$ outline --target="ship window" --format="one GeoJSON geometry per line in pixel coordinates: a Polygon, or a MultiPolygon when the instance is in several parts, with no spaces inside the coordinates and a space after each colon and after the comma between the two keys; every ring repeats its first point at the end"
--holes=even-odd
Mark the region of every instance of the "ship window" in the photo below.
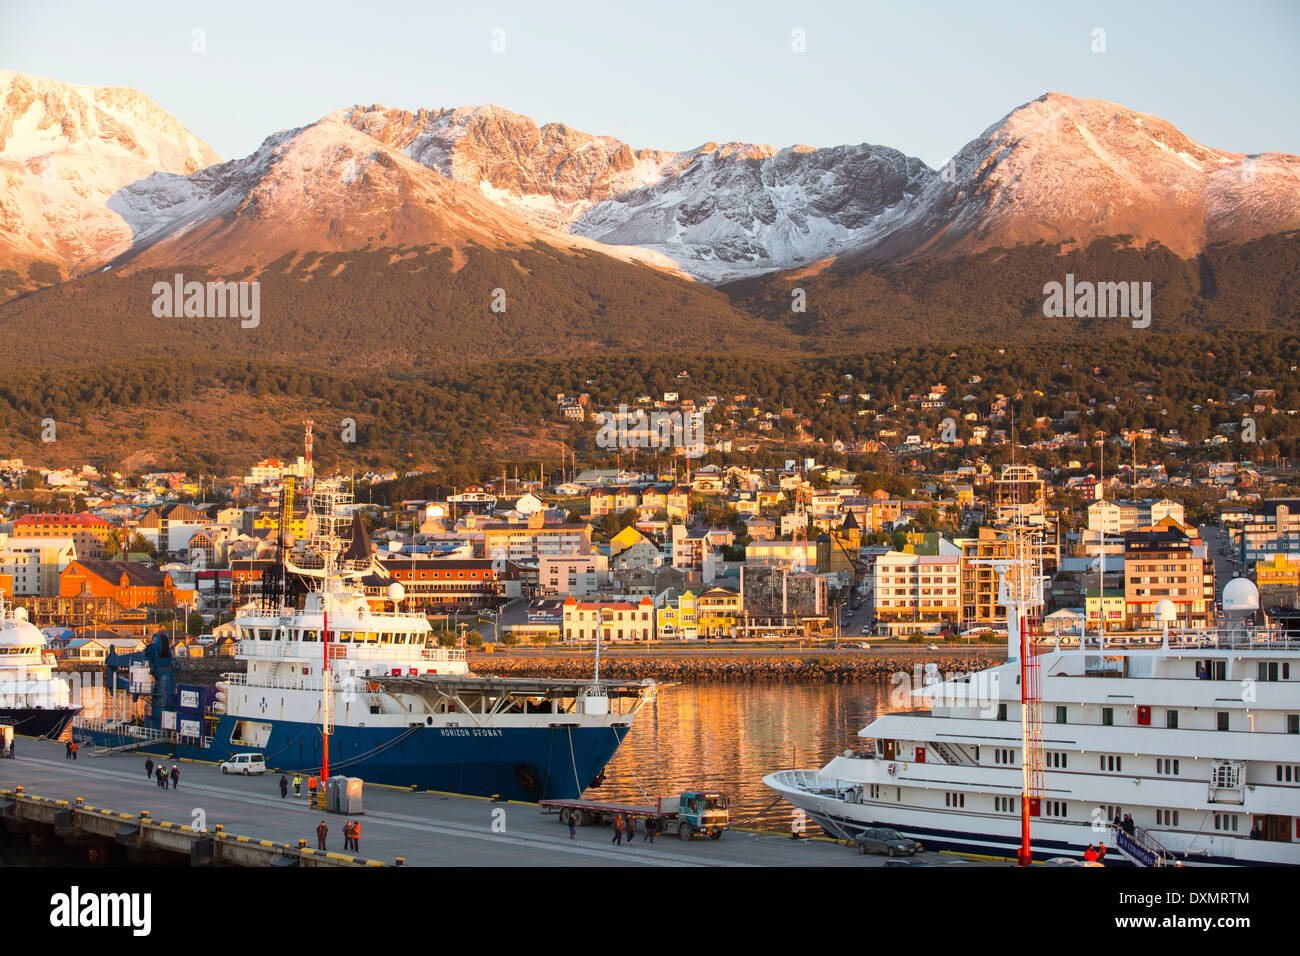
{"type": "Polygon", "coordinates": [[[1300,714],[1287,714],[1287,733],[1292,734],[1300,734],[1300,714]]]}
{"type": "Polygon", "coordinates": [[[1102,708],[1102,726],[1113,726],[1114,722],[1114,709],[1109,707],[1102,708]]]}
{"type": "Polygon", "coordinates": [[[1056,708],[1056,724],[1067,724],[1067,707],[1063,705],[1058,705],[1056,708]]]}
{"type": "Polygon", "coordinates": [[[1217,730],[1222,731],[1229,731],[1229,712],[1222,711],[1216,713],[1217,730]]]}
{"type": "Polygon", "coordinates": [[[997,720],[1002,721],[1007,721],[1007,705],[1003,703],[998,704],[997,716],[997,720]]]}
{"type": "Polygon", "coordinates": [[[1170,729],[1178,729],[1178,720],[1179,714],[1177,710],[1170,709],[1166,711],[1166,726],[1170,729]]]}

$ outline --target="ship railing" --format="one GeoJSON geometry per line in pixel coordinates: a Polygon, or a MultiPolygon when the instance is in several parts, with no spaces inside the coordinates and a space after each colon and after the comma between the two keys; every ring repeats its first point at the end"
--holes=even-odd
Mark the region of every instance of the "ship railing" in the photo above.
{"type": "Polygon", "coordinates": [[[241,686],[285,690],[324,691],[324,683],[322,679],[302,676],[292,679],[282,679],[270,678],[250,683],[247,674],[230,674],[225,679],[230,686],[241,686]]]}
{"type": "Polygon", "coordinates": [[[1194,628],[1170,630],[1167,646],[1178,649],[1218,648],[1235,649],[1300,650],[1300,637],[1291,636],[1281,627],[1249,628],[1234,629],[1227,627],[1212,628],[1194,628]]]}
{"type": "MultiPolygon", "coordinates": [[[[462,661],[466,660],[466,651],[457,648],[421,647],[410,645],[364,642],[360,643],[330,641],[330,659],[372,660],[401,660],[414,659],[445,662],[462,661]]],[[[238,657],[265,659],[298,658],[315,655],[318,659],[323,654],[321,642],[243,640],[239,642],[238,657]]]]}
{"type": "Polygon", "coordinates": [[[72,724],[74,728],[117,736],[129,737],[139,741],[170,740],[175,736],[173,731],[131,724],[119,719],[79,717],[73,719],[72,724]]]}
{"type": "Polygon", "coordinates": [[[1173,854],[1147,831],[1134,824],[1131,832],[1122,827],[1117,828],[1117,844],[1123,852],[1141,866],[1165,866],[1173,858],[1173,854]]]}

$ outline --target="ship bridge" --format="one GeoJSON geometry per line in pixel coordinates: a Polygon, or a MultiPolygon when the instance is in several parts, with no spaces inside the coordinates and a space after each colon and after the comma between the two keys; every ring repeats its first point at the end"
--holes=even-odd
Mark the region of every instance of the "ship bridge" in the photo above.
{"type": "Polygon", "coordinates": [[[445,675],[369,676],[368,683],[391,694],[403,694],[422,698],[434,713],[458,712],[477,718],[509,714],[590,716],[595,715],[623,715],[629,718],[664,685],[648,679],[636,681],[538,679],[449,674],[445,675]]]}

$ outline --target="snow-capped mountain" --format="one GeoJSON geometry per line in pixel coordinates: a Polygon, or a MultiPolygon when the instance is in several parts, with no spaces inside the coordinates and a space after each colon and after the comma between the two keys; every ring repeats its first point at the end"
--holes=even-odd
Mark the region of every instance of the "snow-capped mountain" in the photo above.
{"type": "Polygon", "coordinates": [[[1199,145],[1164,120],[1102,101],[1051,93],[1014,110],[965,146],[939,171],[892,148],[862,144],[822,148],[707,143],[685,152],[647,149],[487,106],[409,112],[376,106],[341,109],[310,125],[272,135],[250,156],[226,162],[147,97],[128,89],[78,86],[0,71],[0,271],[44,259],[71,276],[107,263],[258,265],[284,253],[406,246],[518,245],[537,242],[631,259],[712,282],[805,266],[853,268],[862,263],[922,255],[951,255],[1039,240],[1055,242],[1118,234],[1159,241],[1184,257],[1218,241],[1236,242],[1300,227],[1300,157],[1276,153],[1249,156],[1199,145]]]}
{"type": "Polygon", "coordinates": [[[904,256],[964,253],[1034,241],[1089,240],[1103,236],[1129,235],[1139,240],[1157,240],[1181,256],[1191,256],[1213,242],[1235,242],[1300,228],[1300,157],[1278,153],[1250,155],[1209,148],[1190,139],[1165,120],[1104,101],[1049,93],[1015,110],[966,145],[930,179],[913,207],[884,233],[866,237],[846,259],[876,261],[904,256]]]}
{"type": "Polygon", "coordinates": [[[568,230],[606,244],[654,249],[680,264],[684,271],[710,282],[784,268],[832,256],[845,246],[885,229],[906,212],[932,173],[921,161],[885,147],[865,145],[818,149],[802,146],[779,150],[767,145],[707,143],[690,151],[635,150],[617,139],[590,135],[556,123],[539,127],[530,119],[493,106],[417,112],[355,107],[338,115],[360,130],[451,179],[479,189],[483,195],[539,223],[568,230]]]}
{"type": "Polygon", "coordinates": [[[0,70],[0,268],[24,269],[33,259],[52,262],[69,272],[109,247],[131,240],[131,229],[105,205],[110,197],[123,187],[160,170],[184,175],[220,161],[210,147],[147,97],[131,89],[82,86],[0,70]]]}
{"type": "Polygon", "coordinates": [[[328,252],[371,248],[429,246],[452,249],[454,262],[469,243],[494,248],[543,242],[553,246],[593,251],[674,271],[673,263],[645,249],[608,247],[532,223],[362,133],[333,114],[312,125],[271,135],[251,156],[213,166],[185,177],[160,172],[121,189],[107,204],[132,229],[133,241],[114,250],[116,267],[166,266],[189,263],[225,269],[262,266],[288,253],[328,252]]]}

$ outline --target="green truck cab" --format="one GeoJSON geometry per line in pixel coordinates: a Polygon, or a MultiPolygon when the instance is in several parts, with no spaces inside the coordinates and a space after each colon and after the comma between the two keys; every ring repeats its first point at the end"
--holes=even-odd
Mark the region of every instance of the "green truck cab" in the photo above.
{"type": "Polygon", "coordinates": [[[726,794],[719,791],[687,791],[680,794],[675,808],[679,838],[689,840],[697,833],[706,833],[713,839],[719,839],[729,823],[729,799],[726,794]]]}

